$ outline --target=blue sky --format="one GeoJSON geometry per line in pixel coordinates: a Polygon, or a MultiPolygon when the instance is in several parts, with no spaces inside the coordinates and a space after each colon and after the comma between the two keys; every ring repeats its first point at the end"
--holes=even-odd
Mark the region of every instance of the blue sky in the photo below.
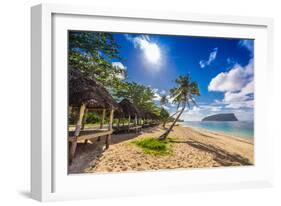
{"type": "MultiPolygon", "coordinates": [[[[169,89],[175,86],[174,81],[179,75],[190,74],[193,80],[197,82],[201,93],[201,97],[195,97],[199,107],[192,107],[184,112],[182,119],[192,121],[200,120],[205,116],[220,113],[231,112],[235,113],[239,120],[253,120],[254,79],[253,66],[254,40],[219,38],[196,37],[182,36],[147,35],[137,34],[119,34],[115,33],[114,37],[120,47],[120,55],[123,59],[122,62],[112,60],[112,63],[127,70],[128,77],[126,81],[134,81],[145,85],[149,85],[155,92],[155,102],[159,104],[159,96],[163,94],[169,95],[169,89]]],[[[174,112],[177,108],[171,103],[172,99],[165,107],[170,113],[174,112]]]]}

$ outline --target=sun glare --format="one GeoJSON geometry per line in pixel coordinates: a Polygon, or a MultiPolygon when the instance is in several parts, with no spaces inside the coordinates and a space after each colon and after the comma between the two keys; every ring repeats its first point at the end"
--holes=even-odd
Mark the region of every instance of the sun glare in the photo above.
{"type": "Polygon", "coordinates": [[[159,62],[161,55],[160,50],[157,44],[153,43],[149,43],[145,48],[144,53],[146,58],[149,62],[153,64],[157,64],[159,62]]]}

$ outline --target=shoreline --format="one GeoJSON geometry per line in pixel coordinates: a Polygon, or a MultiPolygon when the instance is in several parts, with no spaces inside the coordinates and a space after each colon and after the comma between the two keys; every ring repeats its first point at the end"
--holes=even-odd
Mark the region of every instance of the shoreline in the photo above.
{"type": "Polygon", "coordinates": [[[235,166],[254,165],[254,143],[241,138],[204,130],[192,127],[184,127],[178,124],[168,136],[175,139],[172,143],[173,155],[157,156],[146,154],[138,147],[131,144],[132,141],[144,138],[158,138],[165,130],[160,126],[144,129],[142,133],[137,134],[133,133],[112,135],[112,143],[107,150],[103,151],[104,142],[90,142],[87,144],[79,143],[77,149],[77,154],[69,168],[69,174],[86,173],[126,172],[143,171],[148,171],[165,169],[206,168],[216,167],[235,166]]]}
{"type": "Polygon", "coordinates": [[[224,136],[226,137],[235,139],[240,140],[254,144],[254,137],[243,137],[241,136],[228,134],[221,131],[209,130],[204,128],[194,127],[187,125],[180,125],[184,128],[186,128],[197,131],[197,132],[213,134],[213,135],[217,135],[224,136]]]}
{"type": "Polygon", "coordinates": [[[186,124],[185,124],[182,122],[178,123],[183,127],[187,127],[193,129],[199,130],[200,132],[200,130],[206,132],[215,133],[231,137],[232,138],[239,138],[251,141],[254,141],[254,135],[252,136],[243,135],[235,134],[230,134],[230,133],[219,130],[215,130],[207,129],[202,127],[189,125],[188,123],[186,124]]]}

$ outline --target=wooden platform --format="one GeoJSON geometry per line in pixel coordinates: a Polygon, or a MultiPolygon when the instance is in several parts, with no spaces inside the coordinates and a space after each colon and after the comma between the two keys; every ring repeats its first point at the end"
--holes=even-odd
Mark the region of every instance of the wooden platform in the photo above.
{"type": "Polygon", "coordinates": [[[133,125],[129,127],[127,126],[129,125],[124,125],[126,126],[122,126],[116,127],[114,129],[114,133],[117,134],[125,132],[129,132],[133,131],[136,132],[136,133],[141,131],[142,127],[143,126],[138,125],[140,126],[133,126],[133,125]]]}
{"type": "Polygon", "coordinates": [[[74,136],[74,132],[70,131],[69,134],[68,141],[70,142],[70,146],[69,159],[71,162],[73,158],[74,158],[77,145],[78,142],[86,142],[89,140],[96,140],[101,138],[101,137],[105,138],[106,150],[109,146],[110,142],[112,133],[113,133],[113,130],[106,130],[102,129],[94,130],[86,129],[88,130],[82,130],[79,135],[80,136],[76,137],[74,136]]]}
{"type": "Polygon", "coordinates": [[[153,123],[149,124],[144,124],[143,123],[142,128],[147,128],[156,126],[160,125],[157,123],[153,123]]]}
{"type": "Polygon", "coordinates": [[[127,130],[131,131],[135,131],[136,133],[141,131],[142,127],[143,126],[133,126],[135,127],[131,127],[127,130]]]}
{"type": "Polygon", "coordinates": [[[69,141],[79,141],[77,142],[81,141],[94,139],[100,137],[109,135],[113,133],[112,129],[111,131],[105,130],[84,130],[80,132],[80,136],[78,137],[77,138],[71,135],[69,135],[69,141]]]}

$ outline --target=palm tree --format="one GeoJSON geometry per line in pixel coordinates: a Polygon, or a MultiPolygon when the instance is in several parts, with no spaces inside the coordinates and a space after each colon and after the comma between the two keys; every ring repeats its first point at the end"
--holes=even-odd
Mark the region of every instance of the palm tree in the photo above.
{"type": "Polygon", "coordinates": [[[160,99],[160,104],[162,108],[160,114],[161,118],[162,116],[163,124],[163,128],[165,128],[166,123],[169,117],[169,113],[164,109],[164,106],[167,105],[168,101],[168,99],[166,95],[162,95],[160,99]]]}
{"type": "Polygon", "coordinates": [[[164,132],[158,139],[162,140],[166,139],[168,135],[171,131],[176,123],[177,122],[187,106],[190,108],[191,103],[197,106],[197,105],[194,99],[194,96],[200,96],[200,92],[197,83],[193,81],[189,75],[184,75],[186,76],[179,76],[175,81],[177,85],[176,87],[171,89],[170,91],[171,95],[171,98],[173,98],[173,103],[177,103],[178,107],[177,109],[181,108],[179,113],[169,128],[169,129],[164,132]]]}

